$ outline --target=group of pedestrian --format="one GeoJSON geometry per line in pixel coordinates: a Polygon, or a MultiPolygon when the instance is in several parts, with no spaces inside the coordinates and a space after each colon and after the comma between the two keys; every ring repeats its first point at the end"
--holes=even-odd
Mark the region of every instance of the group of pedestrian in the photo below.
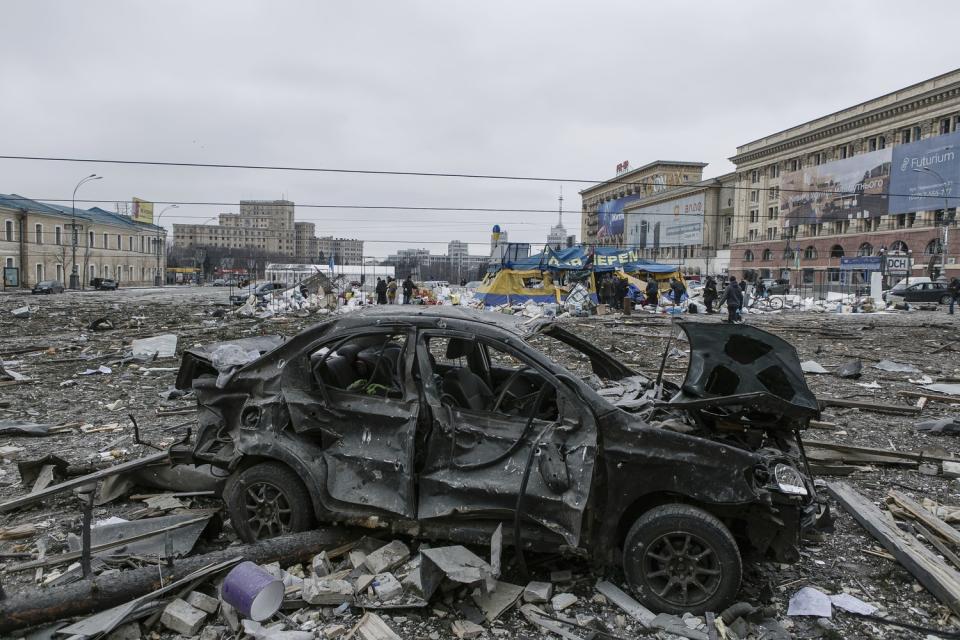
{"type": "Polygon", "coordinates": [[[605,304],[614,309],[622,310],[624,298],[627,296],[628,289],[627,280],[616,275],[611,274],[602,277],[600,281],[598,295],[601,304],[605,304]]]}
{"type": "Polygon", "coordinates": [[[389,276],[385,279],[378,277],[376,287],[375,285],[376,302],[378,305],[397,304],[398,289],[402,294],[402,304],[410,304],[413,293],[416,287],[410,274],[400,285],[395,278],[389,276]]]}

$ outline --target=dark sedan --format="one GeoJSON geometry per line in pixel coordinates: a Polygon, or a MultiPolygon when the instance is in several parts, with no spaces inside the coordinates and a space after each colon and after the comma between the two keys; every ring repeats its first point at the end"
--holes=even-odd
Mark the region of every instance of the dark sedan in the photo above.
{"type": "Polygon", "coordinates": [[[245,542],[310,529],[315,522],[376,523],[416,536],[476,543],[487,540],[501,524],[515,547],[588,556],[599,566],[621,566],[637,598],[658,612],[721,611],[738,595],[743,567],[741,551],[764,553],[783,563],[798,560],[801,532],[830,519],[807,468],[797,435],[820,410],[805,382],[796,351],[780,338],[749,326],[683,323],[690,346],[690,368],[682,387],[645,377],[556,322],[438,307],[430,309],[403,308],[366,310],[320,323],[289,339],[266,335],[186,351],[176,385],[197,392],[199,428],[195,444],[176,447],[170,456],[184,462],[211,464],[230,474],[223,494],[234,526],[245,542]]]}
{"type": "Polygon", "coordinates": [[[230,296],[230,301],[235,305],[243,305],[252,293],[257,299],[258,304],[263,302],[264,298],[267,294],[287,288],[283,283],[277,282],[267,282],[261,284],[254,288],[249,289],[230,296]]]}
{"type": "Polygon", "coordinates": [[[90,281],[90,285],[97,290],[117,290],[120,284],[115,280],[108,278],[94,278],[90,281]]]}
{"type": "Polygon", "coordinates": [[[57,294],[65,292],[63,283],[56,280],[45,280],[37,283],[30,292],[35,295],[40,294],[57,294]]]}
{"type": "Polygon", "coordinates": [[[891,291],[888,295],[888,301],[894,303],[924,303],[949,304],[951,297],[947,283],[943,282],[923,282],[908,286],[897,291],[891,291]]]}

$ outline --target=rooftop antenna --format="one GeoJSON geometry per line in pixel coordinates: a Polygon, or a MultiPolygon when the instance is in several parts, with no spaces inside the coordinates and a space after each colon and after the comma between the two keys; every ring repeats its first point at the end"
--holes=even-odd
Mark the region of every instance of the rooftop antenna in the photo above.
{"type": "Polygon", "coordinates": [[[562,187],[562,183],[560,186],[560,192],[558,200],[559,202],[559,217],[558,226],[562,226],[562,219],[563,207],[562,209],[563,202],[562,187]]]}

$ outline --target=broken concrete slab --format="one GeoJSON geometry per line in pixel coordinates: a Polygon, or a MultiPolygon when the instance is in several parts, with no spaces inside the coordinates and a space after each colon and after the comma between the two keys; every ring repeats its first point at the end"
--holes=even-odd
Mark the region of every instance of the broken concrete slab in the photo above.
{"type": "Polygon", "coordinates": [[[309,578],[304,580],[302,590],[302,597],[307,603],[317,605],[339,605],[345,603],[352,603],[354,599],[354,589],[352,584],[345,580],[322,578],[309,578]]]}
{"type": "Polygon", "coordinates": [[[392,630],[380,616],[370,612],[366,612],[354,628],[350,631],[344,640],[350,640],[354,638],[361,640],[404,640],[392,630]]]}
{"type": "Polygon", "coordinates": [[[31,311],[29,306],[24,306],[12,310],[11,313],[15,318],[22,319],[28,319],[31,315],[31,311]]]}
{"type": "Polygon", "coordinates": [[[175,632],[185,636],[192,636],[196,634],[205,621],[207,614],[181,599],[177,598],[165,607],[160,619],[161,624],[175,632]]]}
{"type": "Polygon", "coordinates": [[[903,373],[921,373],[921,370],[913,365],[900,363],[888,359],[884,359],[873,365],[873,368],[888,372],[903,373]]]}
{"type": "Polygon", "coordinates": [[[563,611],[576,603],[579,599],[575,594],[569,593],[561,593],[554,596],[550,601],[554,611],[563,611]]]}
{"type": "Polygon", "coordinates": [[[445,547],[440,547],[420,550],[423,561],[421,567],[421,573],[424,586],[438,577],[441,579],[445,577],[455,582],[470,585],[475,585],[493,574],[492,566],[477,555],[460,545],[445,547]]]}
{"type": "Polygon", "coordinates": [[[158,358],[169,358],[175,356],[178,339],[177,335],[173,334],[163,334],[132,341],[131,345],[132,351],[132,356],[140,358],[151,358],[155,356],[158,358]]]}
{"type": "Polygon", "coordinates": [[[326,551],[322,551],[321,553],[313,557],[311,564],[314,577],[321,577],[329,575],[333,572],[333,567],[327,555],[326,551]]]}
{"type": "Polygon", "coordinates": [[[815,361],[809,360],[801,363],[801,369],[804,373],[815,374],[825,374],[829,371],[815,361]]]}
{"type": "Polygon", "coordinates": [[[553,594],[553,584],[548,582],[531,581],[525,587],[523,593],[523,598],[525,602],[535,604],[548,603],[553,594]]]}
{"type": "Polygon", "coordinates": [[[403,594],[403,588],[400,582],[390,573],[382,573],[375,576],[371,585],[378,599],[382,602],[386,602],[394,599],[403,594]]]}
{"type": "Polygon", "coordinates": [[[220,603],[218,599],[197,591],[191,591],[185,599],[188,604],[209,614],[215,613],[219,607],[220,603]]]}
{"type": "Polygon", "coordinates": [[[485,629],[481,626],[467,620],[456,620],[451,623],[451,632],[457,639],[466,639],[475,638],[484,633],[485,629]]]}
{"type": "Polygon", "coordinates": [[[838,366],[834,372],[837,377],[848,379],[856,379],[860,377],[862,373],[863,365],[862,360],[858,359],[847,361],[838,366]]]}
{"type": "Polygon", "coordinates": [[[524,587],[497,580],[493,589],[485,592],[480,589],[475,590],[472,596],[473,601],[479,608],[488,622],[493,622],[516,603],[524,592],[524,587]]]}
{"type": "Polygon", "coordinates": [[[365,559],[364,564],[369,571],[375,575],[389,571],[410,559],[410,551],[405,543],[395,540],[367,555],[365,559]]]}

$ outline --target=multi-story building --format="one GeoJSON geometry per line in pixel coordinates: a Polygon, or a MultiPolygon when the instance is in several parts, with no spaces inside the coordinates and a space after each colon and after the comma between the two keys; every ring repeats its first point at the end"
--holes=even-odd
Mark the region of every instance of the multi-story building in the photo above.
{"type": "Polygon", "coordinates": [[[319,241],[316,236],[314,223],[298,221],[294,223],[294,256],[300,260],[307,263],[317,260],[319,253],[319,241]]]}
{"type": "Polygon", "coordinates": [[[469,243],[453,239],[448,244],[447,254],[433,254],[427,249],[415,248],[401,249],[387,258],[382,264],[394,266],[400,278],[410,274],[420,280],[447,280],[453,283],[480,279],[480,274],[485,272],[491,257],[484,255],[469,255],[469,243]]]}
{"type": "Polygon", "coordinates": [[[3,286],[31,287],[41,280],[57,280],[69,286],[70,275],[76,265],[79,286],[88,286],[91,279],[97,277],[117,279],[122,285],[152,285],[156,274],[164,272],[166,264],[165,247],[166,232],[163,228],[134,220],[130,217],[98,208],[79,209],[35,201],[15,195],[0,195],[0,260],[4,269],[3,286]]]}
{"type": "Polygon", "coordinates": [[[332,256],[336,264],[363,264],[364,260],[364,244],[362,240],[342,238],[335,238],[331,236],[325,236],[318,239],[318,252],[321,257],[320,262],[328,263],[332,256]]]}
{"type": "Polygon", "coordinates": [[[623,245],[639,250],[643,258],[679,265],[683,272],[695,274],[726,274],[730,259],[730,248],[733,234],[735,173],[730,174],[699,181],[688,186],[671,186],[659,192],[626,204],[623,209],[624,220],[623,245]]]}
{"type": "Polygon", "coordinates": [[[954,232],[943,256],[945,229],[956,214],[956,189],[960,174],[960,114],[960,69],[744,144],[731,159],[738,171],[731,272],[746,277],[788,277],[796,284],[856,284],[866,279],[866,273],[843,269],[844,258],[897,254],[911,256],[912,272],[919,276],[931,263],[944,264],[948,276],[959,274],[956,258],[960,245],[954,232]]]}
{"type": "Polygon", "coordinates": [[[636,203],[670,189],[700,182],[705,163],[658,160],[635,169],[629,170],[626,162],[618,166],[618,173],[614,178],[580,191],[582,201],[581,238],[585,246],[624,246],[624,209],[627,205],[636,203]]]}

